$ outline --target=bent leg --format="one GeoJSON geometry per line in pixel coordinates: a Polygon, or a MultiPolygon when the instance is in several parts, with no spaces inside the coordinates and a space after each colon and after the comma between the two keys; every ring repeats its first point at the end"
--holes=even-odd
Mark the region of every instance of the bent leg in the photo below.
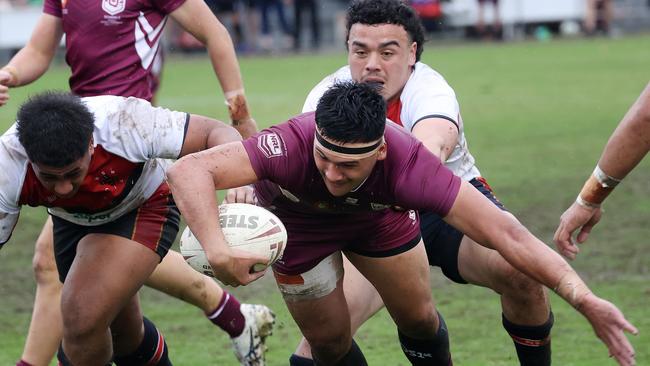
{"type": "Polygon", "coordinates": [[[192,269],[185,261],[180,253],[170,250],[162,261],[156,268],[147,281],[146,285],[174,297],[200,308],[206,313],[212,312],[219,304],[223,295],[223,291],[219,285],[212,279],[192,269]]]}
{"type": "MultiPolygon", "coordinates": [[[[384,305],[382,300],[374,286],[352,265],[345,255],[343,257],[343,263],[345,275],[343,281],[343,289],[348,307],[350,316],[352,334],[355,334],[359,327],[380,310],[384,305]]],[[[295,352],[297,356],[305,358],[311,358],[311,350],[309,344],[303,336],[295,352]]]]}
{"type": "Polygon", "coordinates": [[[103,365],[111,359],[113,352],[113,344],[109,327],[120,314],[120,319],[130,318],[132,320],[113,325],[113,331],[120,336],[120,341],[116,343],[122,351],[137,348],[142,338],[142,324],[134,324],[134,319],[141,318],[141,314],[130,313],[139,311],[139,307],[133,307],[132,301],[138,290],[152,273],[160,258],[155,252],[133,241],[110,234],[89,234],[79,241],[77,252],[66,278],[63,289],[61,306],[63,314],[63,349],[68,359],[76,366],[93,365],[103,365]],[[134,335],[134,329],[140,329],[139,333],[134,335]],[[122,313],[123,309],[130,314],[122,313]]]}
{"type": "Polygon", "coordinates": [[[290,312],[303,334],[312,347],[312,352],[317,364],[334,365],[347,353],[352,344],[349,315],[343,292],[341,280],[339,281],[335,290],[324,297],[315,299],[301,300],[294,299],[285,301],[290,312]]]}
{"type": "Polygon", "coordinates": [[[33,259],[33,269],[37,285],[32,316],[26,341],[21,359],[29,364],[37,366],[48,365],[54,356],[60,344],[62,335],[62,324],[60,304],[62,285],[60,281],[54,257],[52,220],[49,216],[36,242],[35,253],[33,259]]]}
{"type": "Polygon", "coordinates": [[[521,365],[551,365],[550,330],[553,323],[553,319],[546,290],[542,285],[512,267],[497,251],[483,247],[465,236],[460,245],[458,260],[458,266],[461,276],[470,283],[490,288],[501,295],[501,301],[503,313],[503,325],[513,339],[521,365]]]}
{"type": "Polygon", "coordinates": [[[397,325],[403,350],[409,360],[415,365],[448,365],[451,361],[447,333],[438,317],[432,298],[429,279],[429,267],[423,243],[420,241],[415,247],[402,253],[387,257],[370,257],[349,253],[348,258],[375,287],[386,305],[387,309],[397,325]]]}
{"type": "Polygon", "coordinates": [[[549,318],[549,303],[545,288],[540,284],[514,268],[496,251],[479,245],[468,237],[464,237],[460,245],[458,261],[459,271],[462,277],[470,283],[490,288],[501,295],[503,311],[509,320],[519,324],[528,325],[538,325],[544,323],[549,318]]]}
{"type": "Polygon", "coordinates": [[[274,271],[275,277],[286,304],[302,333],[311,345],[315,365],[349,365],[362,366],[367,364],[360,350],[352,340],[350,324],[350,318],[342,286],[343,266],[340,252],[336,252],[320,261],[315,267],[308,271],[297,275],[287,275],[274,271]]]}

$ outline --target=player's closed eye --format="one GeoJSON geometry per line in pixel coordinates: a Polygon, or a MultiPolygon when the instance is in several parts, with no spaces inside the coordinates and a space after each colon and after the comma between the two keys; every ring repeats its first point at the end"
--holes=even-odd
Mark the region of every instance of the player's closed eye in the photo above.
{"type": "Polygon", "coordinates": [[[335,165],[340,169],[350,169],[354,168],[358,165],[357,163],[348,162],[344,163],[339,163],[335,165]]]}

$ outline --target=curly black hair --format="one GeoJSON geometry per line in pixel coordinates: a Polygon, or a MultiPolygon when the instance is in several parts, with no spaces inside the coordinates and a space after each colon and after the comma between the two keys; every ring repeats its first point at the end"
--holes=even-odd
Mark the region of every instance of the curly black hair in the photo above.
{"type": "Polygon", "coordinates": [[[21,105],[17,114],[17,129],[19,141],[25,149],[29,160],[34,163],[55,167],[64,167],[82,158],[88,150],[94,128],[94,116],[79,97],[67,92],[48,91],[31,97],[21,105]]]}
{"type": "Polygon", "coordinates": [[[346,48],[351,26],[358,23],[363,25],[393,24],[402,26],[406,31],[413,42],[417,43],[416,57],[416,61],[419,61],[422,53],[425,40],[425,32],[419,17],[413,8],[400,0],[355,0],[351,4],[347,11],[346,38],[346,48]]]}

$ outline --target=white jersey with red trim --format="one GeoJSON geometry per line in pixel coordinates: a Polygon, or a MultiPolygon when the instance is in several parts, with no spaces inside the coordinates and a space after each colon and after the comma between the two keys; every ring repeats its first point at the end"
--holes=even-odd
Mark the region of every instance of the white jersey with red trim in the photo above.
{"type": "MultiPolygon", "coordinates": [[[[454,149],[445,162],[446,166],[456,175],[468,181],[481,175],[475,164],[475,159],[469,152],[464,133],[464,128],[459,106],[454,91],[440,74],[424,63],[417,62],[411,74],[398,99],[388,104],[387,109],[387,118],[402,126],[410,132],[419,121],[430,118],[440,118],[445,119],[456,125],[459,131],[458,140],[454,149]]],[[[304,104],[302,112],[314,111],[322,95],[336,82],[352,80],[349,66],[344,66],[332,74],[326,77],[311,90],[304,104]]]]}
{"type": "Polygon", "coordinates": [[[149,102],[141,99],[112,96],[97,96],[82,99],[94,115],[95,127],[93,134],[94,150],[87,174],[75,195],[71,198],[61,199],[45,188],[36,177],[23,146],[19,142],[15,123],[0,139],[0,226],[0,245],[9,239],[22,205],[46,206],[51,214],[76,224],[89,226],[100,225],[114,220],[138,207],[149,198],[164,181],[166,162],[162,159],[176,159],[180,154],[188,121],[188,114],[151,106],[149,102]]]}

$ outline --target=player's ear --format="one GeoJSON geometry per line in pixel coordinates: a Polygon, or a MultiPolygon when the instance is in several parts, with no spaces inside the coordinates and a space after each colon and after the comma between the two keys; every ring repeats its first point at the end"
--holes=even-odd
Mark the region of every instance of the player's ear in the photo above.
{"type": "Polygon", "coordinates": [[[383,160],[386,158],[387,152],[387,142],[383,141],[385,142],[380,146],[378,151],[377,154],[377,160],[383,160]]]}
{"type": "Polygon", "coordinates": [[[89,143],[89,151],[90,155],[93,155],[94,151],[94,138],[92,135],[89,143]]]}

